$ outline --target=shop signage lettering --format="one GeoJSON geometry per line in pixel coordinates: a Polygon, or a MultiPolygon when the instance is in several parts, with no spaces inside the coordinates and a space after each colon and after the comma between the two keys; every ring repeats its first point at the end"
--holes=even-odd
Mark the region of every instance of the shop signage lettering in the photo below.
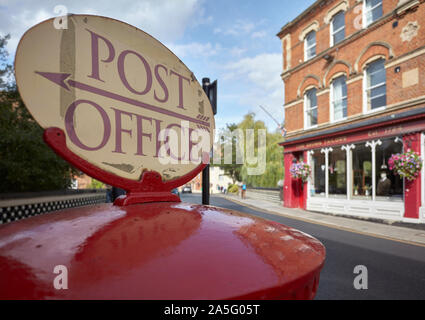
{"type": "Polygon", "coordinates": [[[344,137],[341,137],[329,139],[322,140],[310,143],[308,143],[297,146],[297,149],[302,149],[300,150],[309,149],[314,149],[326,146],[338,144],[341,144],[347,141],[347,137],[343,136],[344,137]]]}
{"type": "Polygon", "coordinates": [[[403,126],[401,125],[397,126],[394,126],[382,129],[380,129],[368,131],[368,137],[384,136],[395,135],[401,133],[403,133],[403,126]]]}

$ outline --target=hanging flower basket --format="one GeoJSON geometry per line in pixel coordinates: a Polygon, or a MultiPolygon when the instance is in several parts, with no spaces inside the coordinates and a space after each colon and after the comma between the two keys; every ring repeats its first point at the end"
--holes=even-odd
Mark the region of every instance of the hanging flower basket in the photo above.
{"type": "Polygon", "coordinates": [[[302,179],[303,182],[306,182],[310,176],[311,174],[311,168],[307,163],[301,162],[296,162],[291,165],[290,172],[293,178],[300,179],[302,179]]]}
{"type": "Polygon", "coordinates": [[[420,156],[415,152],[409,149],[405,153],[393,154],[388,161],[389,169],[393,170],[394,174],[399,175],[403,178],[405,178],[410,181],[412,181],[417,178],[422,168],[422,160],[420,156]]]}

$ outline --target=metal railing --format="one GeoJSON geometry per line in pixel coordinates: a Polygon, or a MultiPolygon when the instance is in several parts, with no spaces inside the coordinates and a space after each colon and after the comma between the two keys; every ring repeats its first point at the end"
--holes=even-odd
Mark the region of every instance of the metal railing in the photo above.
{"type": "Polygon", "coordinates": [[[264,200],[273,202],[277,203],[281,203],[282,199],[282,189],[280,188],[247,188],[246,196],[247,198],[264,200]]]}
{"type": "Polygon", "coordinates": [[[5,194],[0,194],[0,224],[6,223],[58,210],[106,202],[106,190],[102,189],[84,189],[74,190],[71,189],[67,190],[40,192],[5,194]]]}

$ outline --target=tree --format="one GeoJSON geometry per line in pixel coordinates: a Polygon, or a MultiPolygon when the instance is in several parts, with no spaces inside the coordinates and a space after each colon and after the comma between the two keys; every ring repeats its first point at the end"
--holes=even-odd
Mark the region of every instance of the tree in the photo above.
{"type": "Polygon", "coordinates": [[[12,66],[7,63],[7,56],[6,45],[10,36],[0,37],[0,138],[0,193],[63,189],[69,187],[71,183],[72,175],[78,173],[68,163],[54,153],[42,140],[43,130],[34,120],[26,108],[18,92],[12,71],[12,66]]]}
{"type": "Polygon", "coordinates": [[[258,134],[259,130],[266,130],[266,168],[264,173],[260,175],[248,175],[248,169],[249,165],[246,160],[242,167],[241,174],[241,178],[248,186],[257,187],[276,187],[279,180],[283,179],[284,172],[283,163],[283,152],[282,147],[277,143],[281,142],[282,138],[281,134],[277,133],[269,133],[264,122],[260,120],[255,120],[255,113],[248,113],[244,118],[244,120],[238,124],[238,128],[246,132],[247,129],[254,129],[254,150],[255,156],[258,156],[258,134]]]}
{"type": "Polygon", "coordinates": [[[101,189],[105,188],[105,184],[93,178],[92,179],[92,180],[89,186],[90,189],[101,189]]]}
{"type": "MultiPolygon", "coordinates": [[[[264,122],[260,120],[255,120],[255,113],[247,113],[239,124],[227,124],[225,129],[220,133],[221,145],[220,152],[222,156],[226,145],[232,145],[232,164],[224,164],[222,158],[222,163],[217,165],[224,170],[225,174],[231,177],[234,183],[237,181],[244,181],[248,186],[257,187],[277,187],[278,181],[283,179],[284,175],[283,158],[283,149],[279,144],[282,140],[281,134],[277,131],[273,133],[269,133],[264,122]],[[254,156],[258,156],[258,134],[259,130],[266,130],[266,168],[264,173],[260,175],[251,175],[247,173],[250,166],[247,162],[245,156],[243,164],[238,164],[236,160],[238,134],[234,134],[238,129],[243,135],[243,141],[245,142],[241,151],[246,157],[246,129],[254,129],[254,156]]],[[[252,165],[254,168],[256,165],[252,165]]]]}
{"type": "Polygon", "coordinates": [[[8,84],[6,79],[12,74],[12,67],[11,65],[7,63],[8,51],[7,53],[6,46],[7,42],[10,38],[10,35],[7,35],[3,37],[0,36],[0,92],[8,88],[8,84]]]}
{"type": "Polygon", "coordinates": [[[225,146],[230,145],[232,149],[232,159],[231,163],[225,163],[223,158],[221,164],[213,164],[213,166],[219,166],[223,170],[225,175],[229,176],[233,180],[233,184],[241,180],[241,176],[242,164],[237,164],[236,149],[237,137],[232,134],[238,127],[235,123],[231,124],[226,124],[226,128],[220,133],[220,143],[221,151],[215,150],[221,154],[219,155],[224,155],[225,146]]]}

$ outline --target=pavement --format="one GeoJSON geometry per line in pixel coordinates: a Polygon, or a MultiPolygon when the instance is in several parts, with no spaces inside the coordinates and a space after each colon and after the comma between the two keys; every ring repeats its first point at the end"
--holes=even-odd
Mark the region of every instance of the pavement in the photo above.
{"type": "Polygon", "coordinates": [[[370,221],[358,219],[350,217],[345,217],[328,214],[314,212],[301,209],[284,208],[281,204],[259,199],[248,198],[244,199],[234,195],[220,195],[223,197],[239,204],[253,208],[253,209],[294,219],[338,229],[396,241],[423,246],[425,247],[425,226],[401,223],[391,224],[387,221],[370,221]]]}

